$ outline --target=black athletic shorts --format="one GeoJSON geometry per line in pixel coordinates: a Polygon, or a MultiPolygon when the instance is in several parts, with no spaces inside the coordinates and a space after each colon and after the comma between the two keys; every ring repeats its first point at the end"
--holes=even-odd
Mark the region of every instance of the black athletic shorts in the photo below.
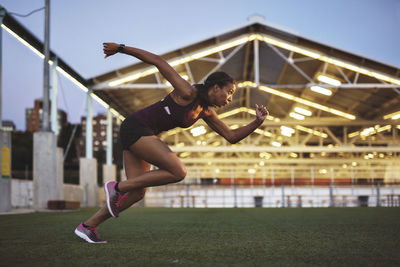
{"type": "Polygon", "coordinates": [[[150,136],[155,134],[152,130],[141,123],[132,115],[130,115],[123,121],[120,127],[119,135],[119,139],[123,150],[129,150],[129,147],[139,139],[140,137],[145,136],[150,136]]]}

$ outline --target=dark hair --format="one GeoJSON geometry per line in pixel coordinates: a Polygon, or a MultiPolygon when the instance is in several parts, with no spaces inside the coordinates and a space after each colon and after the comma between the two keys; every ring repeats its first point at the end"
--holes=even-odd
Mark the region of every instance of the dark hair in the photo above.
{"type": "Polygon", "coordinates": [[[204,82],[203,84],[194,84],[194,86],[198,89],[199,103],[203,108],[208,108],[206,107],[210,106],[208,97],[208,93],[209,89],[215,85],[217,85],[221,88],[231,83],[235,83],[235,81],[231,76],[224,72],[215,72],[211,74],[210,74],[204,82]]]}

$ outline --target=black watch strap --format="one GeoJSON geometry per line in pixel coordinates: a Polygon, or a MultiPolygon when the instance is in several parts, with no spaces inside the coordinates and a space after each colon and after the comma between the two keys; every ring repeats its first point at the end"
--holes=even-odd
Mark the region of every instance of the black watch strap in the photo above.
{"type": "Polygon", "coordinates": [[[123,52],[125,45],[126,44],[120,44],[117,50],[117,52],[123,52]]]}

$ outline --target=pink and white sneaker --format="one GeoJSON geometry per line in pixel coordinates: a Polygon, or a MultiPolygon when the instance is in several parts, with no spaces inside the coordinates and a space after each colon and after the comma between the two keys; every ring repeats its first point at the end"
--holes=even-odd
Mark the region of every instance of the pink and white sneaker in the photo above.
{"type": "Polygon", "coordinates": [[[110,181],[105,184],[104,189],[106,194],[107,206],[108,209],[110,214],[114,217],[118,217],[119,215],[119,209],[122,205],[123,204],[123,200],[126,199],[126,195],[120,193],[116,191],[115,187],[118,183],[114,181],[110,181]]]}
{"type": "Polygon", "coordinates": [[[105,240],[101,240],[98,236],[97,231],[95,227],[85,227],[81,222],[75,230],[75,234],[79,237],[90,243],[107,243],[107,241],[105,240]]]}

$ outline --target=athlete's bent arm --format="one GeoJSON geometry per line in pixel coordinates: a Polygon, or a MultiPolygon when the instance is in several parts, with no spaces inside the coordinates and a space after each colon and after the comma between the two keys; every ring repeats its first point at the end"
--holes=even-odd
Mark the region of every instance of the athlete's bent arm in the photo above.
{"type": "MultiPolygon", "coordinates": [[[[133,47],[128,46],[124,46],[122,53],[133,56],[148,64],[154,65],[160,72],[171,84],[177,92],[182,98],[186,100],[190,100],[194,99],[196,95],[196,91],[194,87],[179,75],[172,66],[171,66],[160,56],[144,50],[133,47]]],[[[116,54],[118,50],[119,44],[115,43],[103,43],[104,48],[103,49],[106,57],[116,54]]]]}
{"type": "Polygon", "coordinates": [[[223,121],[219,119],[215,111],[211,109],[208,110],[205,117],[203,119],[208,125],[211,128],[216,132],[223,137],[232,144],[234,144],[240,141],[249,135],[257,129],[263,122],[268,114],[267,110],[264,106],[260,106],[256,105],[256,118],[250,123],[246,125],[233,130],[228,127],[223,121]]]}

